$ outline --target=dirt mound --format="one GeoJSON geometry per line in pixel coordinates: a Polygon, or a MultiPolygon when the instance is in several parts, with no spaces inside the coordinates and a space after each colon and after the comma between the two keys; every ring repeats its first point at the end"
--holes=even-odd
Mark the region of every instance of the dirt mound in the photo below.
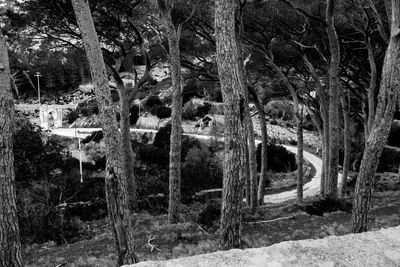
{"type": "Polygon", "coordinates": [[[160,266],[205,266],[209,267],[216,266],[220,267],[227,266],[400,266],[400,227],[396,227],[378,231],[359,234],[354,234],[337,237],[328,237],[323,239],[294,241],[283,242],[269,247],[241,250],[231,250],[189,257],[157,262],[153,261],[144,262],[134,265],[136,267],[151,266],[153,267],[160,266]]]}

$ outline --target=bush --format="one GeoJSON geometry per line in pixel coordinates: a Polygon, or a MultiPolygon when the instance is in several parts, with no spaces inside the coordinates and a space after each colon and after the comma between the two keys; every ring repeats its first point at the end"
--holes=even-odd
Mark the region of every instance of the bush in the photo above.
{"type": "Polygon", "coordinates": [[[400,155],[400,148],[385,146],[385,147],[380,158],[377,170],[379,172],[395,172],[397,173],[399,169],[400,155]]]}
{"type": "Polygon", "coordinates": [[[220,218],[221,212],[221,203],[217,201],[213,200],[212,200],[207,203],[207,205],[199,212],[198,217],[198,223],[203,226],[209,227],[213,226],[216,221],[220,218]]]}
{"type": "MultiPolygon", "coordinates": [[[[138,157],[142,160],[146,162],[160,164],[165,165],[169,163],[170,138],[171,132],[171,124],[169,123],[159,129],[155,136],[154,140],[153,145],[146,145],[138,143],[135,143],[134,149],[136,149],[138,157]]],[[[183,135],[181,143],[182,160],[185,158],[189,150],[193,147],[198,147],[201,145],[197,139],[184,136],[183,135]]]]}
{"type": "Polygon", "coordinates": [[[204,103],[197,103],[192,100],[193,101],[188,101],[184,106],[182,112],[182,118],[187,120],[191,120],[195,121],[198,117],[202,117],[206,115],[207,115],[210,110],[212,105],[206,102],[204,103]]]}
{"type": "Polygon", "coordinates": [[[155,147],[163,148],[168,146],[169,148],[171,131],[172,126],[171,123],[167,123],[167,124],[159,129],[155,136],[154,142],[153,143],[155,147]]]}
{"type": "MultiPolygon", "coordinates": [[[[129,116],[130,125],[135,125],[137,121],[139,118],[139,107],[138,105],[134,105],[130,108],[129,113],[130,113],[129,116]]],[[[119,123],[121,119],[121,115],[120,112],[116,112],[116,118],[119,123]]]]}
{"type": "Polygon", "coordinates": [[[33,187],[18,190],[17,197],[18,219],[21,237],[23,243],[42,243],[51,240],[59,244],[76,241],[86,234],[85,229],[78,219],[64,216],[57,209],[50,197],[52,186],[45,182],[31,184],[33,187]]]}
{"type": "Polygon", "coordinates": [[[285,121],[289,121],[293,119],[294,117],[293,108],[293,104],[288,101],[277,100],[273,101],[270,101],[266,107],[266,114],[267,114],[273,119],[281,119],[285,121]]]}
{"type": "Polygon", "coordinates": [[[182,171],[181,175],[182,183],[182,202],[187,203],[191,201],[194,194],[202,190],[217,188],[222,188],[222,183],[223,175],[222,166],[219,159],[211,151],[208,147],[203,145],[199,146],[194,146],[189,149],[182,165],[182,171]]]}
{"type": "Polygon", "coordinates": [[[69,123],[67,124],[71,124],[76,121],[79,117],[79,113],[77,111],[73,110],[66,114],[64,118],[62,119],[65,120],[69,123]]]}
{"type": "Polygon", "coordinates": [[[171,108],[164,106],[156,106],[151,109],[151,114],[156,116],[160,119],[168,118],[171,117],[172,112],[171,108]]]}
{"type": "Polygon", "coordinates": [[[329,213],[337,211],[351,212],[352,207],[352,203],[345,201],[347,200],[340,199],[334,200],[330,198],[318,198],[310,204],[305,204],[299,205],[299,209],[302,210],[311,215],[323,216],[325,212],[326,213],[329,213]]]}
{"type": "Polygon", "coordinates": [[[59,243],[68,242],[81,238],[86,233],[80,221],[70,215],[65,215],[59,212],[56,206],[66,201],[88,201],[96,196],[104,199],[104,184],[98,185],[89,180],[84,180],[84,184],[80,184],[79,173],[79,163],[77,159],[71,157],[65,150],[68,143],[63,144],[60,138],[43,134],[40,129],[31,124],[27,119],[17,117],[14,138],[14,148],[15,158],[14,165],[16,176],[17,206],[19,226],[21,230],[21,238],[24,244],[34,242],[38,243],[53,240],[59,243]]]}
{"type": "Polygon", "coordinates": [[[395,120],[392,125],[388,139],[388,144],[389,146],[400,147],[400,137],[399,139],[400,133],[400,121],[396,120],[395,120]]]}
{"type": "Polygon", "coordinates": [[[95,98],[91,98],[82,101],[77,104],[76,110],[78,113],[79,114],[86,117],[89,116],[100,113],[99,112],[99,111],[96,99],[95,98]]]}
{"type": "MultiPolygon", "coordinates": [[[[275,172],[291,172],[296,170],[296,158],[294,154],[286,150],[283,146],[274,144],[275,143],[269,143],[267,149],[268,153],[267,160],[267,164],[268,170],[275,172]]],[[[262,142],[257,147],[257,163],[258,171],[261,171],[261,158],[262,142]]]]}
{"type": "Polygon", "coordinates": [[[93,132],[88,136],[83,139],[82,139],[81,143],[84,144],[86,144],[92,141],[98,143],[102,140],[104,136],[103,135],[103,131],[101,130],[99,131],[95,131],[93,132]]]}
{"type": "Polygon", "coordinates": [[[163,105],[163,103],[158,95],[151,95],[146,101],[144,105],[148,108],[150,108],[150,109],[154,107],[163,105]]]}

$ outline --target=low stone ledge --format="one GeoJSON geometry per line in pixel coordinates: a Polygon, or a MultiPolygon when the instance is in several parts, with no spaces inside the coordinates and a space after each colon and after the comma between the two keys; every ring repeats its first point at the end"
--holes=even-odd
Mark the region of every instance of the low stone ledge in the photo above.
{"type": "Polygon", "coordinates": [[[321,239],[312,239],[296,241],[290,241],[284,242],[267,247],[251,249],[222,251],[200,255],[163,261],[151,261],[143,262],[130,266],[141,267],[145,266],[158,267],[185,267],[202,266],[206,267],[259,266],[272,266],[276,267],[281,266],[324,266],[328,267],[345,266],[380,266],[384,267],[395,266],[400,266],[400,226],[398,227],[358,234],[352,234],[338,237],[334,236],[321,239]]]}

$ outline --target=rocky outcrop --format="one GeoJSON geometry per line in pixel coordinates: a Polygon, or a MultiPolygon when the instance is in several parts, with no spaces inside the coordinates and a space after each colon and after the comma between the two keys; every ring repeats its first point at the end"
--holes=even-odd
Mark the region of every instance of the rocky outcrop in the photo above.
{"type": "Polygon", "coordinates": [[[207,254],[158,262],[152,261],[144,262],[133,265],[136,267],[142,267],[147,266],[156,267],[203,266],[207,267],[259,266],[345,266],[400,266],[400,227],[396,227],[373,232],[369,232],[360,234],[354,234],[336,237],[336,236],[315,240],[305,240],[284,242],[268,247],[252,249],[223,251],[207,254]]]}

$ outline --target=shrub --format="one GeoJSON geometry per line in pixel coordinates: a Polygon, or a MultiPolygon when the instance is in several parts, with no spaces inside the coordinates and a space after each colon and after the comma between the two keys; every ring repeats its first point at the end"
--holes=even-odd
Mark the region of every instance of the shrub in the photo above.
{"type": "Polygon", "coordinates": [[[156,111],[155,115],[160,119],[163,119],[171,117],[172,111],[170,107],[160,106],[156,109],[156,111]]]}
{"type": "MultiPolygon", "coordinates": [[[[130,108],[129,113],[130,113],[129,117],[130,125],[135,125],[137,121],[139,118],[139,107],[138,105],[134,105],[130,108]]],[[[116,118],[118,122],[120,121],[121,117],[121,116],[120,112],[116,112],[116,118]]]]}
{"type": "Polygon", "coordinates": [[[79,117],[79,113],[76,111],[74,110],[69,112],[64,116],[63,120],[65,120],[69,123],[67,124],[71,124],[76,121],[79,117]]]}
{"type": "Polygon", "coordinates": [[[193,101],[188,101],[184,106],[182,112],[182,118],[184,119],[191,120],[195,120],[199,117],[202,117],[208,114],[212,106],[212,105],[206,102],[204,103],[197,103],[192,100],[193,101]]]}
{"type": "Polygon", "coordinates": [[[14,163],[16,178],[18,219],[21,232],[21,238],[24,243],[41,242],[52,240],[61,243],[81,238],[85,233],[81,223],[70,215],[65,215],[59,212],[56,206],[66,201],[88,201],[93,197],[100,197],[104,199],[104,184],[99,186],[94,184],[89,180],[84,180],[84,184],[80,184],[79,173],[79,162],[64,150],[68,143],[57,137],[44,135],[40,129],[34,126],[24,118],[17,118],[14,137],[15,159],[14,163]]]}
{"type": "Polygon", "coordinates": [[[318,198],[310,204],[307,204],[299,205],[299,209],[304,211],[311,215],[323,216],[325,214],[323,213],[328,213],[338,211],[351,212],[352,207],[352,203],[345,201],[347,200],[340,199],[334,200],[330,198],[318,198]]]}
{"type": "Polygon", "coordinates": [[[131,125],[135,125],[137,121],[139,118],[139,106],[137,105],[133,105],[130,109],[130,123],[131,125]]]}
{"type": "Polygon", "coordinates": [[[82,139],[81,143],[84,144],[86,144],[92,141],[98,143],[102,140],[104,136],[103,135],[103,131],[101,130],[99,131],[95,131],[93,132],[88,136],[83,139],[82,139]]]}
{"type": "MultiPolygon", "coordinates": [[[[267,166],[269,170],[276,172],[290,172],[296,170],[296,158],[294,154],[286,150],[283,146],[274,144],[275,143],[269,143],[267,149],[268,153],[267,160],[267,166]]],[[[261,171],[261,158],[262,142],[257,147],[257,157],[258,171],[261,171]]]]}
{"type": "Polygon", "coordinates": [[[99,112],[99,111],[96,99],[95,98],[92,98],[84,100],[80,102],[79,102],[76,108],[76,110],[78,113],[79,114],[86,117],[89,116],[100,113],[99,112]]]}
{"type": "Polygon", "coordinates": [[[17,196],[18,218],[21,237],[23,243],[41,243],[52,240],[59,244],[76,241],[86,234],[85,229],[78,219],[64,216],[57,209],[51,200],[50,196],[52,186],[45,182],[31,184],[32,187],[17,191],[17,196]]]}
{"type": "Polygon", "coordinates": [[[168,146],[169,148],[171,131],[172,126],[171,123],[169,123],[159,129],[155,136],[154,142],[153,143],[155,147],[163,148],[168,146]]]}
{"type": "Polygon", "coordinates": [[[216,221],[220,218],[221,212],[221,203],[218,201],[214,200],[210,200],[204,208],[199,212],[198,217],[198,223],[201,225],[209,227],[213,226],[216,221]]]}
{"type": "Polygon", "coordinates": [[[150,109],[154,107],[163,105],[163,103],[158,95],[151,95],[146,101],[144,105],[148,108],[150,108],[150,109]]]}
{"type": "Polygon", "coordinates": [[[399,165],[398,165],[400,161],[400,148],[385,146],[385,147],[380,158],[377,171],[380,172],[398,172],[399,165]]]}
{"type": "Polygon", "coordinates": [[[277,100],[273,101],[270,101],[266,107],[266,114],[268,114],[271,118],[276,119],[281,119],[285,121],[288,121],[294,119],[293,114],[294,116],[293,109],[293,104],[288,101],[277,100]]]}
{"type": "MultiPolygon", "coordinates": [[[[164,165],[169,163],[170,138],[171,132],[171,124],[169,123],[159,129],[155,136],[154,140],[153,145],[146,145],[138,143],[135,143],[134,147],[137,151],[137,154],[140,159],[146,162],[159,164],[164,165]]],[[[197,139],[184,136],[183,135],[181,143],[182,160],[185,158],[189,150],[193,147],[198,147],[201,145],[197,139]]]]}
{"type": "Polygon", "coordinates": [[[396,120],[395,120],[392,125],[388,139],[388,145],[391,146],[400,147],[400,137],[399,139],[400,133],[400,121],[396,120]]]}
{"type": "Polygon", "coordinates": [[[182,201],[186,203],[190,202],[194,194],[202,190],[217,188],[222,188],[222,179],[223,175],[222,170],[222,166],[220,162],[207,146],[201,145],[203,146],[194,146],[189,149],[182,165],[182,172],[181,176],[182,182],[182,201]]]}
{"type": "Polygon", "coordinates": [[[182,113],[182,118],[188,120],[196,120],[197,108],[193,101],[189,101],[183,106],[182,113]]]}

